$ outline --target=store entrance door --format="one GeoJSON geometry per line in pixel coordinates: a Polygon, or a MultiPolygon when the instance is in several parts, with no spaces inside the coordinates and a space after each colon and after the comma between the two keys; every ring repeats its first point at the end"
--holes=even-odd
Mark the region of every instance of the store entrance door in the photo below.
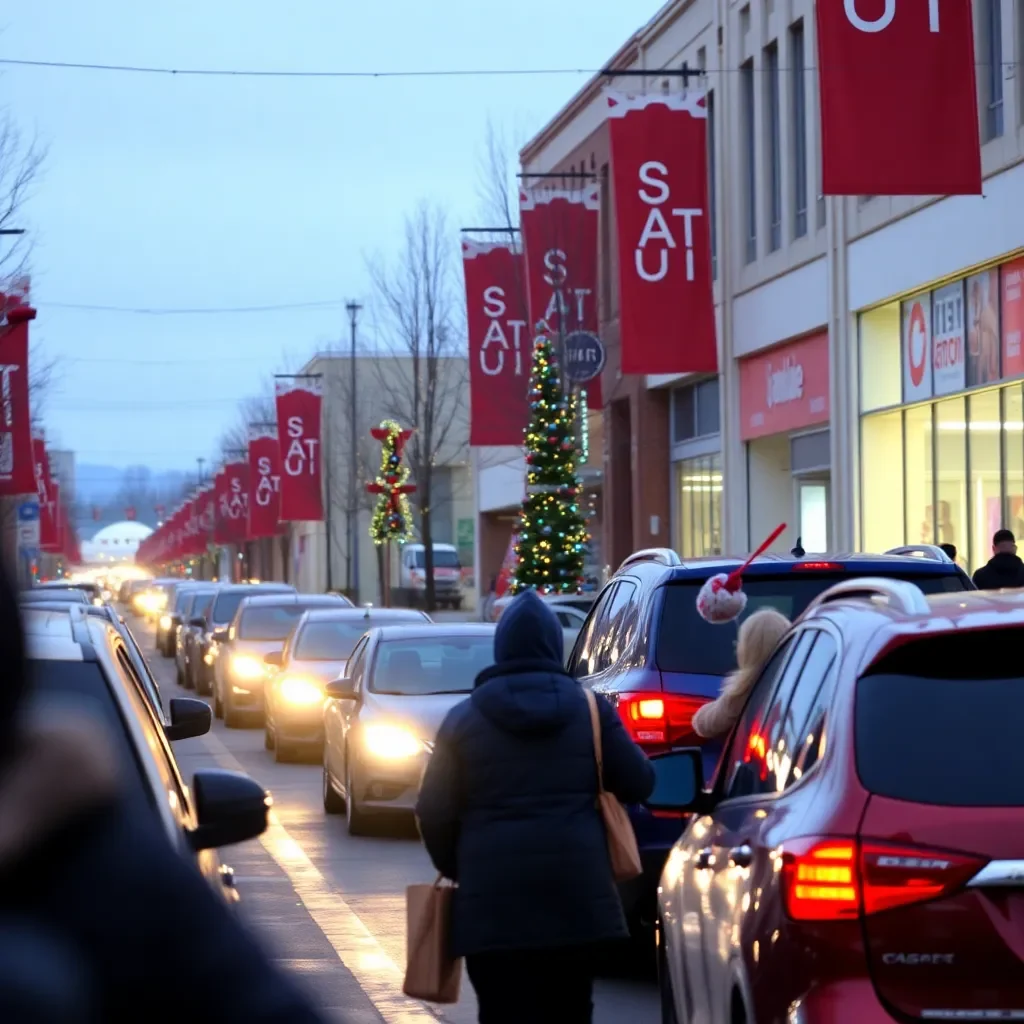
{"type": "Polygon", "coordinates": [[[796,499],[795,504],[799,526],[797,532],[805,551],[812,553],[829,552],[831,544],[830,527],[831,509],[830,478],[827,474],[800,476],[795,478],[796,499]]]}

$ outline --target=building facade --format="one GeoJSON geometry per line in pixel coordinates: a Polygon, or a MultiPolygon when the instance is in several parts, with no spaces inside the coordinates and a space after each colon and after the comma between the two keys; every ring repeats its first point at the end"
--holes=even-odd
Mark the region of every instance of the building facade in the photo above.
{"type": "MultiPolygon", "coordinates": [[[[612,567],[637,547],[670,545],[686,556],[751,550],[782,521],[788,525],[774,549],[786,551],[800,539],[804,549],[884,549],[904,543],[953,542],[970,569],[985,561],[996,524],[1024,529],[1024,429],[1022,425],[1021,284],[1024,266],[1024,0],[974,0],[979,110],[985,197],[825,197],[820,194],[820,144],[813,0],[692,0],[669,3],[614,54],[607,66],[650,72],[619,87],[677,90],[681,80],[658,72],[685,67],[701,71],[700,87],[707,89],[712,255],[720,369],[718,377],[624,377],[619,370],[615,231],[602,77],[596,77],[521,151],[523,173],[592,172],[602,185],[600,276],[602,335],[609,353],[604,375],[602,534],[606,563],[612,567]]],[[[480,494],[486,499],[494,466],[481,469],[480,494]]]]}

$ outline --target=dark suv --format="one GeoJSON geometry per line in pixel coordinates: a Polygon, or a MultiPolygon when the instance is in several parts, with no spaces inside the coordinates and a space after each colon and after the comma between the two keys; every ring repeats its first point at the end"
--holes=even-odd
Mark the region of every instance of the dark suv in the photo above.
{"type": "MultiPolygon", "coordinates": [[[[573,676],[613,703],[632,738],[650,754],[681,746],[702,746],[706,779],[713,775],[723,745],[717,741],[702,741],[692,730],[694,712],[718,695],[724,677],[734,669],[738,623],[711,625],[701,618],[696,607],[698,592],[708,577],[738,568],[744,559],[718,557],[683,561],[669,549],[652,549],[631,555],[603,589],[578,636],[566,667],[573,676]]],[[[974,590],[971,579],[937,547],[900,548],[883,555],[855,554],[816,555],[802,557],[766,555],[756,560],[744,574],[744,590],[748,597],[745,614],[770,605],[794,621],[818,594],[842,580],[865,576],[911,580],[926,594],[974,590]]],[[[687,823],[679,815],[656,813],[641,806],[629,808],[644,867],[643,877],[623,888],[623,901],[633,927],[652,924],[657,885],[666,856],[687,823]]]]}

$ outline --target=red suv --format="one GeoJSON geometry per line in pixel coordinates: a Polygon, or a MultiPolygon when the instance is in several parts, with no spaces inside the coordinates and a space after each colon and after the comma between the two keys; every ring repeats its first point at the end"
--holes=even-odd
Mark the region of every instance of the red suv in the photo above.
{"type": "Polygon", "coordinates": [[[876,1024],[895,1021],[1024,1021],[1024,592],[968,592],[928,597],[907,581],[864,578],[839,584],[819,596],[770,658],[724,750],[709,791],[703,790],[701,752],[679,749],[656,759],[660,782],[649,804],[654,811],[695,813],[690,826],[669,854],[659,889],[659,962],[664,1024],[876,1024]]]}

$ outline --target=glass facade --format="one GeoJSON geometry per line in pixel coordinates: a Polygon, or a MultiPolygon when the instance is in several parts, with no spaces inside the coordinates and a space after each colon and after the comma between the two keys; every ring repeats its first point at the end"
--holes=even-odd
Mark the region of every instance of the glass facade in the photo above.
{"type": "Polygon", "coordinates": [[[722,549],[722,467],[719,453],[676,461],[674,465],[676,477],[676,534],[675,549],[681,558],[720,554],[722,549]]]}
{"type": "Polygon", "coordinates": [[[1020,537],[1024,534],[1024,395],[1020,381],[1002,387],[863,417],[861,427],[862,548],[878,552],[901,544],[952,543],[958,548],[959,561],[972,572],[991,557],[991,537],[1003,525],[1020,537]]]}

